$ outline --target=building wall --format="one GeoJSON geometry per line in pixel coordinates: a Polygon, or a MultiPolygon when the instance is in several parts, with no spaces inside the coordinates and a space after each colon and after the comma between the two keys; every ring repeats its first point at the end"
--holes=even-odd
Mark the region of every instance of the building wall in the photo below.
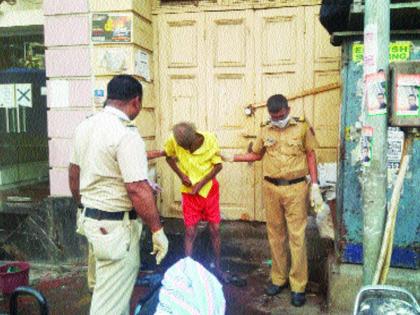
{"type": "MultiPolygon", "coordinates": [[[[67,176],[67,170],[71,149],[71,141],[75,127],[87,116],[101,109],[106,96],[106,85],[113,76],[121,73],[136,75],[137,57],[140,51],[148,53],[150,64],[152,57],[152,41],[151,4],[148,0],[140,5],[138,1],[89,1],[85,0],[67,1],[46,0],[43,7],[45,18],[46,68],[48,80],[47,84],[48,96],[48,124],[50,160],[50,188],[52,196],[66,196],[70,195],[67,176]],[[92,16],[97,13],[116,13],[121,14],[128,14],[133,22],[131,43],[97,43],[92,41],[91,34],[92,16]]],[[[150,78],[147,83],[144,78],[137,76],[142,82],[144,89],[143,111],[136,123],[149,148],[153,147],[155,124],[154,126],[153,82],[150,78]]]]}
{"type": "Polygon", "coordinates": [[[15,5],[10,5],[5,2],[0,4],[0,28],[15,28],[19,26],[36,25],[43,25],[44,17],[42,11],[42,0],[32,2],[22,1],[17,1],[15,5]]]}

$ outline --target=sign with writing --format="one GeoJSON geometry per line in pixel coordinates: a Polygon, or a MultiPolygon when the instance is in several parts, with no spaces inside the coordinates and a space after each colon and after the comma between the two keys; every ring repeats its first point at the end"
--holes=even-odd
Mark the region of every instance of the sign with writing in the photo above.
{"type": "Polygon", "coordinates": [[[135,69],[137,74],[142,77],[147,81],[150,82],[151,78],[150,79],[149,61],[149,57],[148,53],[140,50],[136,53],[135,62],[135,69]]]}
{"type": "Polygon", "coordinates": [[[49,103],[51,107],[68,107],[69,105],[69,98],[70,92],[69,81],[65,80],[50,80],[49,83],[49,93],[48,97],[49,97],[48,103],[49,103]]]}
{"type": "MultiPolygon", "coordinates": [[[[410,56],[411,48],[412,43],[408,41],[396,41],[398,42],[393,42],[389,44],[389,61],[391,62],[400,61],[404,61],[409,60],[410,56]]],[[[352,47],[352,60],[357,63],[363,61],[364,47],[363,43],[354,43],[352,47]]]]}
{"type": "Polygon", "coordinates": [[[377,71],[378,47],[378,29],[376,24],[369,24],[365,26],[364,33],[364,45],[365,43],[364,50],[363,60],[364,66],[364,77],[369,74],[374,73],[377,71]]]}
{"type": "Polygon", "coordinates": [[[14,84],[0,84],[0,108],[12,108],[16,107],[15,100],[15,89],[14,84]]]}
{"type": "Polygon", "coordinates": [[[388,127],[388,150],[387,154],[388,160],[388,167],[393,168],[398,167],[402,157],[403,148],[404,140],[404,132],[399,129],[401,128],[395,127],[388,127]]]}
{"type": "Polygon", "coordinates": [[[32,88],[31,84],[16,84],[15,86],[15,90],[16,102],[17,106],[26,107],[32,108],[32,88]]]}
{"type": "Polygon", "coordinates": [[[419,116],[420,114],[419,108],[420,104],[419,100],[420,94],[420,74],[397,74],[397,85],[396,96],[395,111],[397,115],[402,116],[419,116]]]}
{"type": "Polygon", "coordinates": [[[387,105],[386,101],[387,101],[385,85],[385,74],[383,71],[376,73],[370,74],[366,76],[366,87],[365,92],[364,105],[366,108],[369,115],[373,115],[384,114],[387,112],[387,105]]]}
{"type": "Polygon", "coordinates": [[[97,42],[131,42],[132,26],[132,14],[117,14],[111,13],[109,14],[93,14],[92,19],[92,41],[97,42]]]}

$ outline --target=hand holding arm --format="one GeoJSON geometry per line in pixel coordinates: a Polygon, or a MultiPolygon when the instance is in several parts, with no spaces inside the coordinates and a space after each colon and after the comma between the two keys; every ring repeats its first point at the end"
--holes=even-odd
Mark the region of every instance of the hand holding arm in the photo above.
{"type": "Polygon", "coordinates": [[[192,187],[191,195],[192,194],[198,194],[205,184],[211,180],[221,171],[223,166],[222,165],[221,163],[215,165],[214,166],[211,172],[206,175],[203,179],[192,187]]]}
{"type": "Polygon", "coordinates": [[[187,175],[184,174],[179,168],[176,162],[176,159],[172,157],[167,157],[166,160],[169,165],[178,176],[181,180],[183,185],[187,186],[188,187],[192,186],[192,184],[190,180],[187,175]]]}

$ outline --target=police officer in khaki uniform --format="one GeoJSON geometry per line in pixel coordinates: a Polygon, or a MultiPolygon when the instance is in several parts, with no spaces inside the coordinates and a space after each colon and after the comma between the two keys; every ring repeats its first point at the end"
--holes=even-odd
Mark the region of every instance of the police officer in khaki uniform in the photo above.
{"type": "Polygon", "coordinates": [[[286,97],[278,94],[270,97],[267,102],[267,106],[270,117],[270,121],[262,128],[261,133],[253,146],[251,153],[229,156],[223,155],[225,161],[248,162],[262,160],[264,180],[263,185],[263,197],[266,213],[267,229],[272,258],[271,278],[272,282],[266,289],[267,295],[277,295],[289,283],[292,291],[291,302],[294,306],[302,306],[305,302],[305,289],[308,279],[308,271],[305,238],[305,230],[307,223],[308,195],[308,185],[305,177],[310,174],[312,185],[311,198],[317,203],[323,202],[317,183],[317,174],[315,150],[317,144],[313,130],[305,122],[289,117],[290,110],[286,97]],[[287,238],[289,242],[291,261],[290,269],[288,271],[287,238]]]}
{"type": "Polygon", "coordinates": [[[152,232],[153,248],[158,265],[168,251],[168,241],[163,231],[151,188],[147,176],[147,161],[144,143],[136,128],[131,122],[141,111],[142,86],[136,79],[127,75],[118,75],[110,81],[107,88],[108,99],[104,110],[86,119],[75,130],[73,151],[69,169],[70,188],[74,198],[83,208],[79,221],[79,229],[86,237],[92,248],[95,259],[96,273],[96,281],[93,293],[90,312],[91,315],[129,315],[129,303],[140,266],[139,241],[143,222],[149,226],[152,232]]]}

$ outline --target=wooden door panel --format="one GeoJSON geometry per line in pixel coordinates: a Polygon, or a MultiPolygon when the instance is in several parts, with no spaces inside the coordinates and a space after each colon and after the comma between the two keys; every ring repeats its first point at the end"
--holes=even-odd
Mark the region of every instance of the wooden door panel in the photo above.
{"type": "MultiPolygon", "coordinates": [[[[204,127],[205,97],[205,90],[203,74],[205,73],[204,50],[204,15],[200,12],[190,14],[164,15],[159,17],[158,22],[159,33],[158,37],[159,79],[159,98],[160,102],[159,115],[160,127],[158,131],[158,146],[162,147],[166,139],[170,136],[172,125],[182,121],[189,121],[195,123],[199,129],[204,127]]],[[[158,169],[161,176],[161,182],[163,189],[161,194],[162,208],[162,215],[170,217],[182,217],[181,204],[180,181],[163,159],[158,162],[158,169]]]]}
{"type": "MultiPolygon", "coordinates": [[[[208,129],[216,134],[223,151],[232,153],[245,152],[251,138],[247,137],[254,135],[254,118],[246,116],[244,112],[245,105],[254,102],[253,69],[253,52],[252,29],[253,13],[249,11],[236,11],[238,12],[208,13],[206,19],[207,30],[206,41],[206,47],[208,52],[207,65],[207,123],[208,129]]],[[[221,189],[221,201],[222,216],[226,219],[235,219],[254,220],[254,166],[242,163],[225,163],[223,170],[218,177],[221,189]]]]}
{"type": "MultiPolygon", "coordinates": [[[[340,82],[340,48],[332,46],[329,42],[329,35],[319,22],[319,6],[312,6],[310,7],[305,7],[305,20],[306,24],[305,47],[307,52],[305,55],[305,89],[309,89],[332,83],[340,82]]],[[[313,127],[320,147],[317,151],[318,162],[334,162],[338,159],[336,153],[338,144],[339,124],[340,90],[337,89],[304,98],[304,110],[306,118],[313,127]]]]}
{"type": "MultiPolygon", "coordinates": [[[[254,26],[255,30],[255,90],[257,102],[265,102],[270,95],[277,94],[282,94],[287,97],[303,90],[304,58],[304,11],[303,7],[296,7],[294,8],[288,8],[261,10],[255,12],[254,26]]],[[[256,220],[265,221],[265,211],[263,210],[262,195],[262,163],[258,162],[256,166],[255,211],[256,220]]],[[[256,124],[255,133],[260,133],[260,123],[267,121],[268,115],[266,108],[262,108],[256,111],[256,124]]],[[[292,110],[292,115],[299,116],[303,114],[303,100],[299,99],[289,103],[292,110]]]]}

